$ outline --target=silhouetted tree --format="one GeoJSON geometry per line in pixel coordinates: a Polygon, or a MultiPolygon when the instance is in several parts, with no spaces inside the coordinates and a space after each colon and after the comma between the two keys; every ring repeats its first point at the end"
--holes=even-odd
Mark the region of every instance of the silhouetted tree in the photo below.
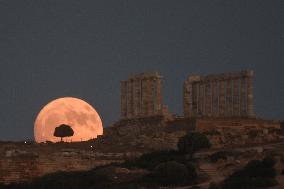
{"type": "Polygon", "coordinates": [[[73,136],[74,132],[73,130],[69,125],[61,124],[61,125],[55,128],[54,135],[55,137],[59,137],[61,138],[61,142],[62,142],[64,137],[68,137],[73,136]]]}
{"type": "Polygon", "coordinates": [[[209,139],[204,134],[196,132],[191,132],[187,134],[179,139],[178,144],[178,149],[181,153],[186,154],[187,154],[192,158],[195,152],[196,152],[202,149],[208,148],[212,147],[211,146],[209,139]]]}

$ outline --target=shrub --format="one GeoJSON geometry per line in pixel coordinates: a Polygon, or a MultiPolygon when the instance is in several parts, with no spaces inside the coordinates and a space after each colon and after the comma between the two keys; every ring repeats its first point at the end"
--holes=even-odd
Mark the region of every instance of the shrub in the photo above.
{"type": "Polygon", "coordinates": [[[210,148],[211,145],[209,140],[208,139],[204,134],[196,132],[191,132],[179,139],[178,144],[178,148],[181,153],[190,155],[191,159],[195,152],[196,152],[202,149],[209,148],[210,148]]]}
{"type": "Polygon", "coordinates": [[[112,184],[110,180],[102,175],[96,174],[96,172],[92,170],[90,171],[86,171],[64,172],[59,172],[46,175],[42,177],[37,178],[31,182],[29,183],[23,183],[15,185],[11,185],[6,188],[17,189],[51,189],[49,188],[56,189],[63,189],[61,188],[75,189],[82,188],[80,189],[97,188],[108,188],[112,184]]]}
{"type": "Polygon", "coordinates": [[[7,186],[2,183],[0,183],[0,188],[3,189],[7,188],[7,186]]]}
{"type": "Polygon", "coordinates": [[[170,150],[172,151],[160,151],[148,153],[143,155],[137,159],[132,161],[128,161],[123,164],[123,166],[130,168],[133,167],[146,168],[144,169],[152,170],[159,164],[164,162],[173,161],[183,163],[184,159],[183,155],[179,153],[176,151],[170,150]]]}
{"type": "Polygon", "coordinates": [[[221,187],[217,184],[215,182],[211,182],[208,189],[221,189],[221,187]]]}
{"type": "Polygon", "coordinates": [[[155,168],[154,173],[154,177],[156,180],[158,182],[163,185],[175,185],[179,184],[180,185],[185,184],[187,180],[189,177],[189,173],[187,168],[186,165],[172,161],[168,161],[170,162],[165,162],[160,164],[155,168]]]}
{"type": "Polygon", "coordinates": [[[193,186],[189,189],[203,189],[199,186],[193,186]]]}
{"type": "Polygon", "coordinates": [[[226,179],[225,178],[224,185],[224,189],[244,189],[251,188],[249,189],[260,188],[264,188],[273,186],[277,184],[276,179],[275,181],[276,171],[274,167],[275,163],[275,162],[272,158],[268,157],[261,160],[263,161],[257,160],[253,160],[248,163],[244,168],[234,173],[226,179]]]}
{"type": "Polygon", "coordinates": [[[224,160],[225,160],[230,156],[237,156],[241,153],[234,151],[219,151],[217,152],[216,152],[211,155],[210,154],[210,158],[209,156],[211,162],[216,162],[221,159],[224,160]]]}
{"type": "MultiPolygon", "coordinates": [[[[198,176],[197,173],[196,169],[194,165],[195,164],[190,163],[186,163],[186,165],[188,172],[189,175],[188,176],[190,181],[194,181],[195,181],[198,176]]],[[[193,182],[189,182],[191,183],[193,182]]]]}
{"type": "Polygon", "coordinates": [[[260,131],[254,130],[249,130],[248,133],[249,138],[254,138],[258,136],[259,132],[260,131]]]}
{"type": "Polygon", "coordinates": [[[221,133],[217,130],[207,130],[209,131],[205,131],[203,134],[212,136],[217,135],[221,135],[221,133]]]}
{"type": "Polygon", "coordinates": [[[271,158],[265,158],[261,161],[257,160],[253,160],[246,165],[243,172],[241,173],[249,177],[255,177],[266,178],[264,177],[270,178],[274,178],[276,175],[276,170],[274,169],[275,161],[271,158]]]}

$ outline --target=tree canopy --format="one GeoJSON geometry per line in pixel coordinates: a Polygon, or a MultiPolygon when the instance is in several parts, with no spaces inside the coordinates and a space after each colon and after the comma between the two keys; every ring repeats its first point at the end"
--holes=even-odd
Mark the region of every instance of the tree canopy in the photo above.
{"type": "Polygon", "coordinates": [[[55,128],[54,135],[55,137],[59,137],[61,138],[61,142],[62,141],[64,137],[69,137],[74,135],[74,131],[73,130],[69,125],[61,124],[61,125],[55,128]]]}
{"type": "Polygon", "coordinates": [[[209,139],[204,134],[197,132],[191,132],[187,134],[179,139],[178,144],[178,148],[181,153],[190,155],[191,157],[195,154],[194,153],[202,149],[208,148],[212,147],[211,146],[209,139]]]}
{"type": "Polygon", "coordinates": [[[274,159],[270,157],[267,157],[262,160],[253,160],[248,163],[243,169],[235,171],[234,173],[224,180],[223,189],[245,189],[249,188],[251,189],[262,188],[266,188],[271,187],[277,185],[277,182],[275,178],[276,174],[276,171],[274,167],[276,163],[274,159]]]}

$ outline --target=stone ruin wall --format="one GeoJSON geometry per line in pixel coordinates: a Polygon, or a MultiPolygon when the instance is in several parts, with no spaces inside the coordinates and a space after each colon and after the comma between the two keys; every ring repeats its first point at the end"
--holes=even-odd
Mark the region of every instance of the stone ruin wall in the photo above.
{"type": "MultiPolygon", "coordinates": [[[[161,110],[162,105],[161,80],[162,77],[157,73],[146,73],[130,76],[128,80],[121,82],[121,120],[114,125],[119,131],[128,130],[125,136],[131,140],[135,140],[140,137],[135,135],[136,131],[141,131],[141,126],[149,129],[153,133],[157,133],[161,132],[158,125],[162,125],[167,130],[171,130],[172,133],[182,131],[195,130],[203,132],[207,132],[211,130],[218,130],[224,138],[230,134],[237,134],[241,136],[239,142],[245,144],[267,142],[275,141],[279,139],[280,134],[270,135],[266,129],[279,129],[279,122],[259,119],[257,119],[254,112],[253,91],[254,71],[248,70],[239,72],[202,76],[197,75],[191,76],[184,82],[183,100],[184,104],[184,116],[180,117],[171,115],[170,119],[163,119],[166,123],[154,125],[149,123],[159,115],[165,115],[161,110]],[[254,141],[249,139],[244,140],[248,133],[253,131],[258,132],[264,132],[262,137],[254,141]],[[132,135],[136,137],[128,137],[132,135]],[[154,107],[160,107],[157,109],[154,107]]],[[[222,141],[222,146],[226,143],[233,145],[229,138],[222,141]]]]}
{"type": "Polygon", "coordinates": [[[215,75],[201,76],[196,75],[194,76],[190,76],[184,83],[184,91],[183,95],[184,107],[184,115],[186,118],[191,117],[251,117],[249,118],[255,117],[253,102],[253,88],[254,72],[249,70],[236,73],[227,73],[215,75]]]}
{"type": "Polygon", "coordinates": [[[259,119],[249,118],[229,118],[231,119],[223,118],[197,118],[196,121],[196,130],[199,131],[205,131],[213,129],[222,130],[222,129],[231,128],[241,129],[246,128],[275,128],[280,129],[280,122],[276,121],[259,119]]]}
{"type": "Polygon", "coordinates": [[[175,129],[177,128],[172,126],[173,130],[170,130],[171,127],[168,124],[167,120],[162,116],[158,116],[154,117],[148,117],[146,118],[122,120],[118,122],[112,127],[105,129],[105,134],[97,140],[96,147],[103,150],[119,152],[124,151],[132,151],[145,152],[161,150],[175,149],[177,142],[180,137],[186,135],[184,129],[175,129]]]}
{"type": "MultiPolygon", "coordinates": [[[[119,131],[128,130],[125,134],[126,138],[131,138],[130,135],[134,137],[130,140],[134,140],[140,136],[136,136],[136,131],[141,131],[141,126],[145,129],[149,129],[150,133],[157,133],[162,132],[159,125],[163,125],[164,130],[171,130],[172,133],[180,131],[196,130],[203,132],[207,132],[211,130],[218,130],[223,135],[238,133],[238,135],[246,137],[248,132],[259,131],[264,132],[262,138],[257,141],[241,140],[240,143],[247,141],[244,143],[256,143],[278,141],[280,134],[270,135],[266,130],[280,129],[280,122],[267,120],[257,119],[254,112],[253,88],[254,74],[253,70],[245,70],[245,71],[204,76],[194,75],[189,77],[184,83],[183,99],[184,111],[184,116],[171,116],[171,118],[162,120],[163,124],[151,125],[151,119],[153,120],[159,115],[164,115],[159,107],[162,107],[161,76],[157,73],[146,73],[130,76],[127,81],[121,81],[121,120],[114,125],[119,131]]],[[[232,144],[227,139],[224,143],[232,144]]]]}
{"type": "Polygon", "coordinates": [[[105,143],[101,143],[104,147],[111,146],[115,150],[135,150],[144,152],[151,151],[173,149],[177,149],[177,141],[188,132],[194,130],[206,134],[212,144],[212,148],[218,149],[221,148],[241,147],[249,145],[260,145],[268,143],[273,143],[283,141],[284,137],[284,129],[280,127],[280,122],[276,121],[248,118],[200,118],[180,119],[182,118],[168,121],[162,120],[163,121],[144,120],[146,119],[140,120],[135,119],[126,121],[115,127],[111,128],[111,133],[106,132],[108,136],[104,135],[105,143]],[[110,140],[112,144],[110,145],[109,144],[110,140]]]}
{"type": "Polygon", "coordinates": [[[161,120],[149,118],[151,120],[124,120],[124,124],[111,128],[105,134],[94,143],[94,150],[88,149],[72,149],[58,148],[52,144],[47,151],[44,146],[38,147],[34,146],[26,147],[16,145],[0,148],[1,153],[0,158],[0,181],[5,183],[26,181],[49,173],[60,171],[67,171],[88,170],[97,166],[108,164],[114,162],[121,162],[127,159],[131,159],[139,156],[145,152],[160,150],[175,149],[179,138],[185,135],[188,130],[193,129],[187,125],[196,126],[197,130],[207,135],[214,148],[228,148],[270,143],[279,141],[284,139],[284,133],[280,126],[279,122],[252,119],[234,118],[236,119],[208,118],[200,118],[196,119],[194,124],[191,119],[185,122],[183,120],[166,122],[161,117],[161,120]]]}
{"type": "Polygon", "coordinates": [[[45,149],[38,149],[37,144],[26,147],[18,145],[1,145],[0,166],[0,183],[8,184],[8,183],[28,181],[34,178],[42,176],[46,174],[52,173],[60,171],[74,171],[89,170],[96,167],[116,162],[121,162],[127,159],[132,158],[138,154],[133,154],[129,152],[117,153],[105,153],[97,152],[90,150],[89,151],[81,149],[64,149],[58,150],[52,146],[48,147],[41,147],[45,149]],[[46,148],[49,148],[47,153],[46,148]]]}
{"type": "Polygon", "coordinates": [[[279,121],[267,120],[248,118],[196,118],[196,131],[202,132],[206,134],[210,140],[214,148],[235,147],[245,146],[249,145],[262,144],[274,142],[283,141],[284,137],[284,131],[279,121]]]}
{"type": "Polygon", "coordinates": [[[167,107],[163,105],[162,98],[162,77],[156,72],[152,73],[145,73],[134,75],[129,76],[128,80],[124,81],[121,81],[121,119],[132,119],[144,117],[149,117],[153,116],[166,115],[168,114],[167,107]]]}

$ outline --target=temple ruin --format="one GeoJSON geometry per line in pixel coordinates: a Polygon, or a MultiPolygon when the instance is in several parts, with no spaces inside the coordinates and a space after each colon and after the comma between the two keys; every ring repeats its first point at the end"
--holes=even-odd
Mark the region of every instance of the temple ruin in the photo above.
{"type": "Polygon", "coordinates": [[[255,117],[253,101],[253,88],[254,72],[250,70],[234,73],[227,73],[215,75],[201,76],[197,75],[191,76],[184,82],[183,102],[184,108],[184,118],[205,117],[246,117],[251,118],[255,117]]]}
{"type": "Polygon", "coordinates": [[[146,117],[161,115],[166,111],[166,107],[162,103],[162,94],[161,89],[162,77],[156,72],[152,73],[145,73],[134,75],[130,75],[127,81],[121,81],[121,119],[128,119],[146,117]]]}
{"type": "Polygon", "coordinates": [[[204,76],[191,76],[184,82],[184,116],[178,116],[169,114],[162,101],[162,77],[157,73],[145,73],[129,76],[126,81],[121,81],[121,118],[110,127],[104,128],[104,135],[100,135],[97,139],[83,142],[66,144],[56,144],[55,149],[52,143],[28,144],[21,142],[0,142],[0,183],[11,183],[29,181],[39,176],[59,171],[81,171],[112,163],[118,163],[135,159],[145,152],[149,152],[165,150],[176,150],[178,140],[190,131],[196,131],[205,134],[209,139],[213,149],[219,150],[247,147],[251,154],[252,146],[256,146],[259,151],[259,144],[272,144],[267,149],[284,140],[284,123],[276,120],[266,120],[255,117],[253,109],[253,81],[254,75],[253,71],[242,71],[244,72],[204,76]]]}

